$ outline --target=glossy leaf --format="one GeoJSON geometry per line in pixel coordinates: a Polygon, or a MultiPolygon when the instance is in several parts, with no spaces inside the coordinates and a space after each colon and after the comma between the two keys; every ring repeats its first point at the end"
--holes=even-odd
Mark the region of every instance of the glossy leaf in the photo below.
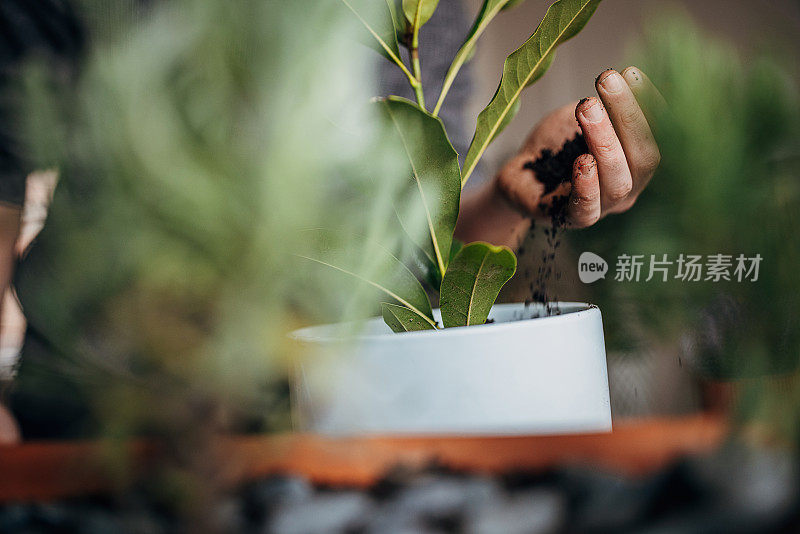
{"type": "Polygon", "coordinates": [[[395,16],[389,3],[373,0],[341,0],[352,12],[358,19],[370,35],[365,37],[364,41],[371,47],[375,49],[384,56],[393,61],[398,61],[399,55],[395,16]]]}
{"type": "Polygon", "coordinates": [[[415,242],[443,274],[446,270],[459,208],[461,184],[457,153],[448,139],[441,120],[420,109],[417,105],[407,100],[395,97],[378,100],[397,135],[398,142],[403,148],[408,159],[410,180],[405,195],[399,199],[397,212],[402,225],[413,238],[418,233],[413,230],[417,225],[416,216],[423,212],[427,222],[428,236],[416,237],[415,242]],[[419,206],[418,210],[405,209],[410,205],[419,206]]]}
{"type": "Polygon", "coordinates": [[[517,50],[506,59],[500,84],[492,100],[479,115],[475,134],[464,161],[462,182],[466,182],[489,145],[504,127],[518,102],[522,90],[542,76],[552,62],[554,52],[558,45],[575,36],[586,24],[602,0],[559,0],[550,6],[544,18],[532,36],[517,50]]]}
{"type": "Polygon", "coordinates": [[[450,257],[449,259],[451,263],[460,250],[464,247],[464,243],[459,240],[454,238],[451,246],[450,257]]]}
{"type": "MultiPolygon", "coordinates": [[[[428,287],[432,291],[439,292],[442,280],[442,274],[434,264],[416,247],[415,248],[418,253],[412,257],[412,264],[420,274],[418,275],[424,286],[428,287]]],[[[453,239],[448,264],[452,261],[463,246],[463,243],[457,239],[453,239]]]]}
{"type": "Polygon", "coordinates": [[[422,321],[434,326],[430,302],[421,284],[406,266],[390,252],[382,247],[372,244],[369,258],[362,258],[357,254],[337,248],[332,234],[323,230],[309,230],[309,241],[315,244],[313,251],[297,255],[301,257],[339,271],[372,286],[412,312],[422,321]]]}
{"type": "Polygon", "coordinates": [[[403,44],[402,39],[405,33],[407,26],[407,22],[402,7],[402,0],[386,0],[387,6],[388,6],[395,32],[396,37],[399,44],[403,44]]]}
{"type": "Polygon", "coordinates": [[[434,330],[435,328],[428,322],[422,319],[410,309],[403,306],[387,303],[381,303],[382,316],[386,324],[396,333],[425,330],[434,330]]]}
{"type": "Polygon", "coordinates": [[[516,269],[516,257],[510,249],[481,242],[475,242],[464,246],[453,260],[443,278],[440,295],[440,305],[444,327],[452,327],[484,324],[501,288],[513,275],[516,269]]]}
{"type": "Polygon", "coordinates": [[[402,0],[402,6],[405,16],[409,23],[414,24],[417,16],[419,16],[418,26],[420,27],[426,23],[431,17],[437,8],[439,0],[402,0]]]}

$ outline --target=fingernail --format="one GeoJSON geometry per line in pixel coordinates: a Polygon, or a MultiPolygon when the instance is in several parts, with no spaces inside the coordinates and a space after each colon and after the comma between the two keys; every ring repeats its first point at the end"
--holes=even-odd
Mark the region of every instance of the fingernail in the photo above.
{"type": "Polygon", "coordinates": [[[624,78],[630,86],[637,85],[641,83],[642,77],[638,70],[633,67],[628,67],[623,73],[624,78]]]}
{"type": "Polygon", "coordinates": [[[577,160],[578,162],[578,167],[577,172],[579,176],[583,176],[584,174],[588,174],[591,170],[595,162],[590,158],[582,156],[579,156],[577,160]]]}
{"type": "Polygon", "coordinates": [[[599,123],[603,117],[602,108],[597,100],[592,99],[590,104],[586,107],[582,108],[581,113],[585,120],[591,123],[599,123]]]}
{"type": "Polygon", "coordinates": [[[618,93],[622,91],[625,83],[621,76],[616,72],[613,71],[607,75],[600,81],[600,85],[609,93],[618,93]]]}

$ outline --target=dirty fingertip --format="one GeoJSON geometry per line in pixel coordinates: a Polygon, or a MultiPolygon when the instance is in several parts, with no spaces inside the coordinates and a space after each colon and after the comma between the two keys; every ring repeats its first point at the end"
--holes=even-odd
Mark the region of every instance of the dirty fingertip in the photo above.
{"type": "Polygon", "coordinates": [[[594,97],[588,97],[581,100],[576,107],[576,119],[580,122],[578,123],[586,122],[594,124],[602,122],[604,115],[604,109],[600,101],[594,97]]]}
{"type": "Polygon", "coordinates": [[[584,179],[590,176],[596,169],[596,162],[592,154],[586,153],[587,154],[582,154],[576,158],[573,169],[574,171],[574,177],[577,179],[584,179]]]}
{"type": "Polygon", "coordinates": [[[644,78],[641,70],[634,66],[628,66],[622,73],[623,78],[625,79],[629,86],[633,87],[642,84],[644,78]]]}
{"type": "Polygon", "coordinates": [[[597,85],[603,81],[603,79],[604,79],[612,73],[617,72],[612,68],[608,68],[604,70],[596,77],[595,81],[595,85],[597,85]]]}

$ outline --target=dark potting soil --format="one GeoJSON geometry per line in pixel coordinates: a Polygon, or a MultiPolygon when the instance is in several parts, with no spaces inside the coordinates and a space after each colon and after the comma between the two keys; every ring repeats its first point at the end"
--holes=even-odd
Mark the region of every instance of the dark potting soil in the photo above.
{"type": "Polygon", "coordinates": [[[560,150],[554,153],[548,149],[544,149],[538,159],[526,162],[522,168],[533,171],[535,179],[542,183],[545,188],[543,196],[551,193],[561,184],[570,180],[574,163],[578,156],[590,152],[582,134],[577,134],[574,138],[565,142],[560,150]]]}
{"type": "MultiPolygon", "coordinates": [[[[566,222],[566,208],[569,197],[565,195],[554,196],[539,204],[539,209],[549,220],[543,231],[546,239],[546,245],[542,252],[535,279],[531,277],[530,269],[526,270],[525,275],[529,283],[530,296],[525,303],[538,302],[545,303],[545,316],[560,315],[559,306],[553,306],[551,302],[557,301],[557,297],[548,291],[548,285],[554,276],[557,281],[561,276],[561,272],[554,272],[556,252],[561,242],[561,234],[566,222]]],[[[524,163],[523,168],[533,171],[535,179],[542,183],[545,188],[543,196],[549,195],[563,183],[570,181],[574,163],[578,156],[590,152],[582,134],[577,134],[573,139],[566,141],[557,153],[545,148],[537,159],[524,163]]],[[[527,239],[533,239],[536,228],[532,223],[527,239]]],[[[520,249],[521,256],[525,249],[520,249]]]]}

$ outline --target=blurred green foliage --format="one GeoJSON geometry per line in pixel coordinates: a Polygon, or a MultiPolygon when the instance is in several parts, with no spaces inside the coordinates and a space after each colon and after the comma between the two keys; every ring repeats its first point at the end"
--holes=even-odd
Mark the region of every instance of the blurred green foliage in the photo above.
{"type": "Polygon", "coordinates": [[[797,89],[797,51],[789,47],[754,50],[745,56],[731,43],[710,37],[685,15],[669,13],[655,19],[645,31],[646,38],[635,49],[633,63],[641,67],[661,90],[671,110],[655,122],[663,160],[654,178],[631,212],[573,236],[581,250],[592,250],[610,261],[612,270],[607,280],[593,287],[594,299],[603,309],[609,343],[616,348],[631,348],[638,343],[682,341],[697,368],[713,377],[755,376],[794,369],[800,355],[800,235],[797,231],[800,211],[800,102],[797,89]],[[762,255],[758,282],[690,282],[672,279],[664,284],[658,276],[651,282],[614,282],[614,260],[621,254],[655,255],[658,260],[665,252],[673,262],[681,254],[724,254],[749,256],[762,255]]]}
{"type": "Polygon", "coordinates": [[[29,143],[39,167],[57,167],[62,173],[46,228],[19,270],[17,289],[34,333],[50,348],[37,358],[30,344],[23,353],[18,388],[32,400],[44,398],[43,411],[70,402],[70,396],[88,397],[94,417],[107,432],[124,433],[173,427],[177,431],[216,414],[245,414],[263,421],[259,428],[286,426],[286,394],[272,387],[286,375],[286,364],[297,349],[287,341],[286,332],[310,322],[351,317],[354,309],[366,314],[376,310],[372,298],[330,272],[305,264],[292,254],[302,248],[303,230],[322,226],[340,229],[337,239],[355,255],[370,257],[370,242],[392,242],[388,218],[399,159],[366,104],[373,86],[368,50],[349,40],[351,22],[339,2],[265,1],[179,0],[139,9],[125,2],[98,10],[94,2],[87,2],[91,48],[77,80],[67,81],[43,65],[33,66],[27,79],[29,143]],[[372,240],[351,237],[353,231],[372,240]],[[272,398],[281,406],[271,411],[272,398]]]}

